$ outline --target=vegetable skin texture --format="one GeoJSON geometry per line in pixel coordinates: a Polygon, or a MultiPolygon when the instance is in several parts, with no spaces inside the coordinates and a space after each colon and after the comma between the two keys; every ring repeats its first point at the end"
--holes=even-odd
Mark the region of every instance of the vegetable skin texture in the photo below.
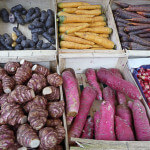
{"type": "Polygon", "coordinates": [[[130,4],[120,2],[114,1],[114,3],[123,8],[127,8],[129,5],[130,4]]]}
{"type": "Polygon", "coordinates": [[[116,108],[116,115],[123,119],[131,128],[132,126],[132,121],[133,123],[132,118],[132,116],[131,111],[127,105],[125,105],[121,104],[123,105],[118,105],[116,108]]]}
{"type": "Polygon", "coordinates": [[[75,74],[73,74],[69,71],[65,71],[62,73],[63,83],[63,88],[65,93],[66,99],[66,111],[68,118],[69,116],[71,117],[75,117],[78,113],[80,102],[79,98],[79,94],[78,90],[77,81],[74,75],[75,74]]]}
{"type": "Polygon", "coordinates": [[[65,137],[65,132],[66,134],[65,129],[62,125],[59,125],[55,127],[55,130],[57,134],[57,144],[59,144],[63,141],[65,137]]]}
{"type": "Polygon", "coordinates": [[[98,100],[102,100],[102,93],[99,85],[97,81],[95,70],[91,68],[87,69],[85,73],[87,80],[89,84],[97,93],[97,98],[98,100]]]}
{"type": "Polygon", "coordinates": [[[150,13],[148,12],[136,12],[139,14],[145,17],[149,18],[150,17],[150,13]]]}
{"type": "Polygon", "coordinates": [[[0,66],[0,79],[1,81],[3,77],[7,75],[6,71],[2,68],[0,66]]]}
{"type": "Polygon", "coordinates": [[[4,66],[4,68],[8,74],[13,75],[16,73],[18,67],[19,68],[20,67],[19,63],[15,62],[7,62],[4,66]]]}
{"type": "Polygon", "coordinates": [[[76,8],[72,8],[66,7],[68,8],[63,8],[62,11],[68,13],[73,13],[78,9],[76,8]]]}
{"type": "Polygon", "coordinates": [[[55,147],[57,144],[57,140],[58,142],[57,138],[57,134],[55,130],[53,128],[49,127],[46,127],[42,129],[39,131],[39,136],[41,143],[40,144],[40,148],[45,149],[43,150],[48,150],[55,147]]]}
{"type": "Polygon", "coordinates": [[[81,10],[79,9],[78,11],[78,8],[75,12],[76,14],[81,15],[93,15],[98,16],[102,14],[103,13],[101,9],[85,10],[81,10]]]}
{"type": "Polygon", "coordinates": [[[1,80],[0,83],[0,95],[3,94],[3,88],[1,80]]]}
{"type": "Polygon", "coordinates": [[[68,126],[71,125],[72,121],[73,121],[74,117],[70,116],[72,117],[68,116],[67,115],[66,120],[68,126]]]}
{"type": "Polygon", "coordinates": [[[54,73],[47,76],[47,82],[51,85],[55,87],[58,87],[62,85],[63,84],[63,80],[61,76],[57,73],[54,73]]]}
{"type": "Polygon", "coordinates": [[[87,116],[92,105],[94,100],[95,100],[96,96],[96,94],[95,90],[94,90],[90,87],[85,87],[82,92],[81,94],[80,101],[80,106],[79,111],[70,129],[69,133],[69,137],[74,137],[79,138],[81,136],[82,132],[83,129],[87,118],[87,116]]]}
{"type": "Polygon", "coordinates": [[[84,6],[85,5],[90,5],[90,4],[83,2],[66,2],[64,3],[58,3],[58,7],[61,8],[75,8],[79,6],[83,6],[82,5],[84,6]]]}
{"type": "Polygon", "coordinates": [[[131,32],[129,32],[129,35],[134,35],[139,34],[143,33],[141,34],[145,33],[149,33],[150,31],[150,29],[144,29],[140,30],[131,32]]]}
{"type": "Polygon", "coordinates": [[[144,46],[140,44],[134,42],[130,42],[129,45],[130,49],[139,50],[149,50],[150,48],[150,47],[146,46],[144,46]]]}
{"type": "Polygon", "coordinates": [[[28,87],[34,90],[34,92],[38,93],[45,87],[46,87],[47,84],[46,79],[43,75],[39,74],[33,74],[32,77],[27,84],[28,87]]]}
{"type": "Polygon", "coordinates": [[[150,18],[131,18],[127,20],[134,22],[143,23],[149,24],[150,22],[150,18]]]}
{"type": "Polygon", "coordinates": [[[106,22],[102,21],[104,22],[96,22],[90,23],[90,26],[88,27],[95,27],[102,26],[106,26],[106,22]]]}
{"type": "Polygon", "coordinates": [[[0,106],[4,104],[6,101],[7,103],[8,94],[2,94],[0,97],[0,106]]]}
{"type": "Polygon", "coordinates": [[[143,34],[138,34],[139,37],[144,38],[150,38],[150,33],[147,33],[143,34]]]}
{"type": "Polygon", "coordinates": [[[119,141],[134,141],[135,140],[133,132],[131,128],[123,119],[118,116],[115,116],[115,122],[116,136],[119,141]]]}
{"type": "Polygon", "coordinates": [[[47,119],[46,126],[49,127],[55,127],[61,125],[62,125],[62,121],[59,119],[47,119]]]}
{"type": "Polygon", "coordinates": [[[64,109],[65,104],[64,101],[61,101],[57,102],[49,102],[48,105],[48,110],[50,117],[57,119],[61,117],[63,114],[65,107],[64,109]]]}
{"type": "Polygon", "coordinates": [[[87,10],[94,9],[101,9],[102,6],[100,5],[88,5],[90,6],[86,5],[88,6],[78,6],[78,9],[81,10],[86,10],[89,9],[87,10]]]}
{"type": "Polygon", "coordinates": [[[15,102],[21,104],[25,103],[32,100],[35,96],[35,95],[34,91],[26,86],[22,85],[17,85],[13,91],[9,94],[8,101],[10,103],[15,102]]]}
{"type": "Polygon", "coordinates": [[[40,141],[38,137],[36,132],[32,129],[30,125],[26,124],[22,124],[24,125],[20,125],[17,131],[17,140],[19,144],[25,147],[36,148],[40,145],[40,141]]]}
{"type": "Polygon", "coordinates": [[[131,83],[130,82],[115,76],[112,72],[104,68],[100,68],[97,73],[97,76],[100,81],[106,84],[111,88],[117,91],[121,92],[125,94],[129,97],[133,99],[139,99],[139,100],[141,99],[141,95],[139,91],[136,86],[131,83]]]}
{"type": "Polygon", "coordinates": [[[1,111],[0,124],[8,124],[13,126],[17,124],[22,124],[27,122],[27,116],[25,116],[20,106],[20,105],[14,103],[10,103],[6,102],[2,104],[1,107],[1,111]]]}
{"type": "Polygon", "coordinates": [[[142,6],[137,7],[131,6],[127,7],[129,8],[125,8],[125,10],[130,11],[135,11],[133,12],[138,11],[136,12],[140,11],[145,12],[150,12],[150,7],[148,7],[144,6],[146,7],[142,6]]]}
{"type": "Polygon", "coordinates": [[[93,134],[94,130],[94,121],[92,117],[88,117],[85,124],[84,128],[82,132],[81,138],[89,139],[93,139],[93,136],[94,132],[93,134]]]}
{"type": "Polygon", "coordinates": [[[142,26],[126,26],[124,29],[125,32],[130,32],[138,30],[150,28],[150,25],[146,25],[142,26]]]}
{"type": "Polygon", "coordinates": [[[98,130],[100,119],[100,111],[96,111],[94,115],[94,133],[95,139],[98,139],[98,130]]]}
{"type": "Polygon", "coordinates": [[[48,76],[50,73],[49,69],[43,66],[39,65],[35,65],[32,67],[32,71],[38,74],[41,74],[45,76],[48,76]]]}

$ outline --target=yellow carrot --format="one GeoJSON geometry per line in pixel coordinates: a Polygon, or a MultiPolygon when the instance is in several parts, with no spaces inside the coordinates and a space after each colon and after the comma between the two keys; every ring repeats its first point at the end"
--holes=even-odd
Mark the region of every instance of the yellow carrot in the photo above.
{"type": "Polygon", "coordinates": [[[64,47],[72,49],[88,49],[92,47],[91,45],[79,44],[74,42],[62,41],[60,43],[61,48],[62,47],[64,47]]]}
{"type": "Polygon", "coordinates": [[[61,47],[61,49],[67,49],[69,48],[61,47]]]}
{"type": "Polygon", "coordinates": [[[102,10],[100,9],[95,9],[93,10],[76,10],[75,13],[79,15],[96,15],[97,16],[102,14],[102,10]]]}
{"type": "Polygon", "coordinates": [[[65,32],[67,34],[76,32],[87,27],[89,27],[89,26],[88,22],[87,24],[75,27],[73,27],[69,29],[65,32]]]}
{"type": "Polygon", "coordinates": [[[69,13],[73,13],[78,9],[76,8],[63,8],[63,12],[69,13]]]}
{"type": "Polygon", "coordinates": [[[61,34],[61,40],[73,42],[81,44],[94,45],[95,43],[81,38],[67,35],[63,34],[62,36],[61,34]]]}
{"type": "MultiPolygon", "coordinates": [[[[72,36],[77,36],[73,33],[69,33],[71,34],[67,34],[67,35],[72,36]]],[[[59,33],[59,37],[60,36],[64,34],[66,35],[64,32],[60,32],[62,33],[59,33]]]]}
{"type": "Polygon", "coordinates": [[[82,5],[90,5],[90,4],[83,2],[65,2],[63,3],[58,3],[58,7],[61,8],[68,8],[72,7],[75,8],[82,5]]]}
{"type": "Polygon", "coordinates": [[[67,23],[65,24],[59,24],[60,27],[74,27],[84,25],[87,23],[67,23]]]}
{"type": "Polygon", "coordinates": [[[95,44],[91,46],[93,47],[91,48],[102,48],[103,46],[95,44]]]}
{"type": "Polygon", "coordinates": [[[108,38],[109,36],[109,34],[99,34],[100,37],[108,38]]]}
{"type": "Polygon", "coordinates": [[[105,38],[97,36],[98,35],[94,35],[89,33],[78,32],[75,32],[76,35],[80,37],[93,42],[99,45],[101,45],[106,48],[111,49],[113,49],[115,46],[113,42],[105,38]]]}
{"type": "Polygon", "coordinates": [[[94,22],[90,24],[90,27],[102,26],[106,26],[106,22],[94,22]]]}
{"type": "Polygon", "coordinates": [[[90,49],[97,50],[109,50],[107,48],[101,47],[103,48],[100,47],[98,48],[92,48],[90,49]]]}
{"type": "Polygon", "coordinates": [[[78,9],[82,10],[95,9],[101,9],[103,7],[100,5],[88,5],[90,6],[86,5],[88,6],[78,6],[78,9]]]}
{"type": "Polygon", "coordinates": [[[60,26],[59,28],[59,32],[66,32],[67,30],[73,28],[70,26],[60,26]]]}
{"type": "Polygon", "coordinates": [[[93,18],[92,22],[95,22],[106,21],[106,17],[103,15],[94,17],[93,18]]]}

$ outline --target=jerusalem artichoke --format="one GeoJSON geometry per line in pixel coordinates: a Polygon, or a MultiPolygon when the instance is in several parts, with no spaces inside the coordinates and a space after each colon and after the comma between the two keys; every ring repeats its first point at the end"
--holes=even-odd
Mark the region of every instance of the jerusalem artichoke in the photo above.
{"type": "Polygon", "coordinates": [[[3,88],[1,80],[0,83],[0,96],[3,92],[3,88]]]}
{"type": "Polygon", "coordinates": [[[60,144],[63,140],[65,137],[65,128],[63,126],[59,125],[55,127],[55,130],[57,134],[57,144],[60,144]]]}
{"type": "Polygon", "coordinates": [[[62,125],[62,121],[59,119],[48,119],[46,123],[46,126],[49,127],[55,127],[59,125],[62,125]]]}
{"type": "Polygon", "coordinates": [[[23,66],[27,66],[31,68],[33,67],[33,64],[30,62],[26,60],[22,59],[20,62],[20,65],[23,66]]]}
{"type": "Polygon", "coordinates": [[[6,75],[6,71],[2,68],[0,66],[0,80],[2,80],[2,78],[6,75]]]}

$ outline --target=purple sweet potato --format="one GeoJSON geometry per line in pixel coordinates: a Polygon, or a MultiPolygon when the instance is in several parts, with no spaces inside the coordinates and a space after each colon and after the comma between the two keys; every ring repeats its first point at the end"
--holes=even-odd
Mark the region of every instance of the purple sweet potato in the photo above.
{"type": "Polygon", "coordinates": [[[114,109],[112,107],[111,103],[108,101],[104,101],[101,103],[100,110],[100,120],[98,129],[97,134],[97,139],[100,140],[116,140],[114,129],[114,109]]]}
{"type": "Polygon", "coordinates": [[[100,111],[96,111],[98,112],[95,112],[94,117],[94,131],[95,139],[97,139],[98,134],[97,130],[98,131],[99,124],[100,120],[100,111]]]}
{"type": "Polygon", "coordinates": [[[87,116],[92,105],[94,100],[95,100],[96,96],[96,94],[95,90],[94,90],[90,87],[85,87],[82,92],[81,94],[80,101],[80,106],[78,114],[75,119],[70,129],[69,133],[69,137],[75,137],[79,138],[80,137],[84,126],[86,121],[87,116]]]}
{"type": "Polygon", "coordinates": [[[120,78],[116,76],[110,71],[109,70],[104,68],[100,68],[97,73],[97,75],[100,81],[106,84],[113,89],[117,91],[121,92],[125,94],[129,97],[133,99],[141,99],[142,97],[139,91],[136,86],[131,83],[130,82],[120,78]]]}
{"type": "Polygon", "coordinates": [[[131,128],[123,119],[118,116],[115,116],[115,122],[116,136],[119,141],[134,141],[135,140],[133,132],[131,128]]]}

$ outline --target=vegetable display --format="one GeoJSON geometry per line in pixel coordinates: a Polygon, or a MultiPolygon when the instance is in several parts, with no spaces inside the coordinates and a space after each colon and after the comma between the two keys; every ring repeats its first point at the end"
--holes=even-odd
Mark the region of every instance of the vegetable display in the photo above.
{"type": "Polygon", "coordinates": [[[103,14],[103,10],[101,5],[93,5],[86,3],[88,5],[83,4],[82,2],[69,2],[69,6],[67,1],[63,3],[58,3],[58,8],[62,8],[61,9],[58,13],[59,28],[60,36],[60,48],[63,49],[95,49],[94,44],[98,45],[97,49],[101,50],[114,49],[116,48],[115,44],[109,39],[109,34],[110,36],[112,32],[112,28],[106,27],[107,26],[106,22],[106,18],[103,14]],[[101,34],[105,34],[108,36],[104,38],[103,38],[101,34]],[[92,34],[88,35],[89,31],[92,34]]]}
{"type": "Polygon", "coordinates": [[[62,118],[63,114],[65,110],[65,103],[59,99],[60,95],[59,88],[63,83],[62,77],[58,74],[49,70],[49,69],[43,66],[38,64],[34,65],[30,62],[26,60],[21,60],[20,63],[16,62],[9,62],[4,64],[4,68],[0,68],[0,105],[1,109],[0,122],[0,149],[22,149],[33,148],[45,150],[54,149],[58,148],[62,149],[61,147],[66,134],[65,128],[63,127],[62,118]],[[50,93],[51,94],[47,95],[47,90],[42,97],[43,90],[48,87],[50,89],[50,93]]]}

